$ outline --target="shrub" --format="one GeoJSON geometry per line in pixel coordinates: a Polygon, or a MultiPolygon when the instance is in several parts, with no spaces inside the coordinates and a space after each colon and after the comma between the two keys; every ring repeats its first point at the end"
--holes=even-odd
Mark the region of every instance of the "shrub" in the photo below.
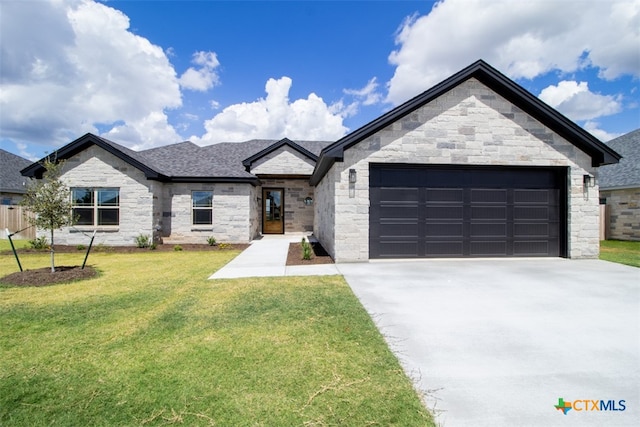
{"type": "Polygon", "coordinates": [[[181,251],[184,249],[179,245],[175,245],[173,248],[174,251],[181,251]]]}
{"type": "Polygon", "coordinates": [[[153,242],[155,243],[153,243],[149,246],[150,250],[156,250],[157,248],[157,243],[153,242]]]}
{"type": "Polygon", "coordinates": [[[135,238],[135,243],[138,248],[148,248],[151,244],[151,240],[149,235],[141,234],[135,238]]]}
{"type": "Polygon", "coordinates": [[[48,242],[45,236],[41,236],[29,241],[29,244],[31,248],[38,250],[43,250],[48,248],[48,242]]]}
{"type": "Polygon", "coordinates": [[[86,248],[86,246],[82,244],[78,244],[76,247],[77,250],[80,251],[85,250],[86,248]]]}
{"type": "Polygon", "coordinates": [[[207,240],[208,245],[211,246],[215,246],[217,242],[215,238],[216,237],[210,236],[207,240]]]}
{"type": "Polygon", "coordinates": [[[312,248],[309,242],[303,237],[301,242],[302,248],[302,259],[305,260],[311,260],[312,248]]]}

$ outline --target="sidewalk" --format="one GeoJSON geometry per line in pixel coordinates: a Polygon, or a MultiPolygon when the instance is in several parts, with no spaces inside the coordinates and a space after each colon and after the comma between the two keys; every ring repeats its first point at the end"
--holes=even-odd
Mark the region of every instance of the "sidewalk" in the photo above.
{"type": "Polygon", "coordinates": [[[285,266],[290,242],[300,242],[302,235],[269,235],[253,241],[249,247],[223,267],[212,275],[208,279],[220,279],[250,277],[300,276],[323,275],[336,275],[340,273],[334,264],[309,265],[285,266]]]}

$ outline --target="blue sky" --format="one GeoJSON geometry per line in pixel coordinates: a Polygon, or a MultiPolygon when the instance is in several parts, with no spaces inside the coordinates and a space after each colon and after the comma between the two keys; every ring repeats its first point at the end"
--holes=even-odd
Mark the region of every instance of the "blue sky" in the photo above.
{"type": "Polygon", "coordinates": [[[241,141],[254,138],[335,140],[430,87],[478,59],[485,60],[604,141],[640,127],[640,0],[522,1],[498,0],[382,1],[126,1],[60,0],[0,1],[0,148],[34,160],[90,131],[137,150],[187,140],[203,145],[225,141],[241,141]]]}

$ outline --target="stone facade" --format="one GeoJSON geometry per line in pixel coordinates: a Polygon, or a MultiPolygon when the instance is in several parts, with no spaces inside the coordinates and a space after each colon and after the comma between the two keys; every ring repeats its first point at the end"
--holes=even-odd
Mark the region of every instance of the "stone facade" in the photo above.
{"type": "Polygon", "coordinates": [[[566,167],[568,172],[568,255],[572,258],[593,258],[599,255],[598,213],[598,187],[583,188],[583,174],[595,175],[589,156],[477,80],[472,78],[345,151],[343,162],[336,162],[316,188],[316,234],[323,245],[338,262],[365,261],[369,259],[369,163],[380,163],[462,165],[559,166],[566,167]],[[348,184],[349,169],[356,169],[357,179],[356,184],[348,184]]]}
{"type": "MultiPolygon", "coordinates": [[[[119,225],[115,226],[84,226],[66,227],[55,232],[55,243],[66,245],[87,245],[94,230],[98,231],[94,243],[113,246],[124,245],[134,245],[136,237],[141,234],[152,235],[154,222],[154,203],[155,197],[161,190],[161,183],[147,180],[141,171],[97,146],[92,146],[66,161],[61,179],[70,187],[107,188],[105,187],[120,188],[119,225]]],[[[43,230],[39,230],[38,234],[48,236],[43,230]]]]}
{"type": "Polygon", "coordinates": [[[288,146],[284,146],[262,157],[253,164],[251,168],[251,173],[258,175],[311,175],[315,166],[315,162],[297,151],[288,146]]]}
{"type": "MultiPolygon", "coordinates": [[[[309,184],[308,179],[261,179],[262,184],[262,188],[284,188],[285,225],[285,233],[292,232],[306,232],[313,231],[314,223],[314,206],[305,205],[304,199],[308,197],[314,198],[314,190],[309,184]]],[[[262,201],[260,201],[260,221],[262,221],[262,201]]],[[[262,194],[262,190],[260,190],[260,199],[262,194]]]]}
{"type": "Polygon", "coordinates": [[[640,240],[640,188],[629,188],[627,189],[603,190],[599,193],[601,198],[606,198],[606,205],[609,207],[610,217],[608,238],[620,240],[640,240]]]}
{"type": "Polygon", "coordinates": [[[164,185],[163,194],[163,205],[162,220],[160,224],[163,239],[173,243],[194,243],[205,244],[208,237],[213,236],[218,242],[239,243],[246,243],[252,239],[250,214],[252,207],[251,197],[255,195],[251,184],[231,184],[219,183],[215,184],[197,183],[170,183],[164,185]],[[213,191],[213,225],[194,225],[192,218],[192,191],[213,191]]]}

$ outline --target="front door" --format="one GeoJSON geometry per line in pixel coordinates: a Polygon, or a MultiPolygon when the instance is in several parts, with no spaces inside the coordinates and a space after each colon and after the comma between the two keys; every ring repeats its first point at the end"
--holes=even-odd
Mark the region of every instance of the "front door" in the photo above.
{"type": "Polygon", "coordinates": [[[262,229],[264,234],[284,234],[284,193],[283,189],[263,189],[263,207],[262,211],[263,225],[262,229]]]}

